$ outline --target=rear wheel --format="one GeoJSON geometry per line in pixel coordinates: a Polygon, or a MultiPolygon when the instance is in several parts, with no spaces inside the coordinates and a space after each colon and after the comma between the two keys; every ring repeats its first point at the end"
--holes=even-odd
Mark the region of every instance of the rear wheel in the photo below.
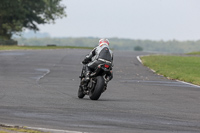
{"type": "Polygon", "coordinates": [[[93,100],[98,100],[101,95],[102,92],[105,85],[105,82],[103,77],[102,76],[98,76],[96,79],[96,84],[94,88],[95,89],[90,90],[89,95],[90,99],[93,100]]]}

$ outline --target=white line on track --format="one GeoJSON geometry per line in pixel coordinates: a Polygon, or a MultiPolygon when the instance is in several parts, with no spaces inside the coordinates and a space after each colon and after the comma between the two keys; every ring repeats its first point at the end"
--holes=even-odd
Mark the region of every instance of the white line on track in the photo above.
{"type": "Polygon", "coordinates": [[[196,85],[186,82],[178,80],[175,81],[177,81],[185,84],[199,88],[200,88],[200,86],[196,85]]]}
{"type": "Polygon", "coordinates": [[[142,64],[143,64],[140,58],[140,56],[137,56],[137,60],[142,64]]]}
{"type": "Polygon", "coordinates": [[[44,72],[44,74],[43,74],[36,79],[37,82],[49,73],[50,73],[50,69],[46,69],[42,68],[43,69],[35,69],[38,71],[44,72]]]}
{"type": "Polygon", "coordinates": [[[31,127],[27,127],[25,128],[31,129],[43,131],[47,132],[56,133],[88,133],[86,132],[75,131],[65,130],[53,129],[43,128],[31,127]]]}
{"type": "MultiPolygon", "coordinates": [[[[26,129],[37,130],[45,132],[56,133],[90,133],[88,132],[77,131],[67,130],[63,130],[55,129],[45,128],[35,127],[31,127],[25,126],[25,127],[26,129]]],[[[9,127],[18,127],[23,128],[24,126],[18,126],[10,124],[0,124],[1,125],[9,127]]]]}

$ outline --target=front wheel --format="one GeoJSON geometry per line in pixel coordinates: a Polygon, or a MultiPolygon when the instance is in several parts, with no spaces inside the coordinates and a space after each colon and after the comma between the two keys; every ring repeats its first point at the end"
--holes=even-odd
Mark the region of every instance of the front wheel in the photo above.
{"type": "Polygon", "coordinates": [[[83,88],[81,85],[82,80],[84,77],[85,70],[86,66],[84,64],[83,66],[80,77],[80,83],[78,91],[78,98],[82,99],[85,95],[83,88]]]}
{"type": "Polygon", "coordinates": [[[82,99],[85,95],[83,91],[83,90],[82,86],[79,86],[78,94],[78,98],[82,99]]]}
{"type": "Polygon", "coordinates": [[[90,90],[89,95],[90,99],[93,100],[98,100],[101,95],[101,94],[103,91],[104,85],[105,87],[105,82],[103,77],[102,76],[98,76],[97,78],[96,76],[96,84],[94,88],[95,89],[90,90]]]}

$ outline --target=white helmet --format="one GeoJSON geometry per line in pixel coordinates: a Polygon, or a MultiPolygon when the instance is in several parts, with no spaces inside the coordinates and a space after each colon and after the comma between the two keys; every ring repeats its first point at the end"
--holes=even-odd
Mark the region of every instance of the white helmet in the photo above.
{"type": "Polygon", "coordinates": [[[101,45],[105,44],[109,45],[109,40],[107,39],[100,39],[99,42],[99,46],[103,46],[101,45]]]}

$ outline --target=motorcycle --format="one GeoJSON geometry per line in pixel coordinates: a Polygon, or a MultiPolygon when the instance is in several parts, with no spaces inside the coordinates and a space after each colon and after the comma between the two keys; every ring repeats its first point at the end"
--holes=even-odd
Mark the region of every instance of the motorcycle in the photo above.
{"type": "Polygon", "coordinates": [[[107,85],[110,79],[111,79],[110,76],[112,68],[109,63],[103,63],[99,65],[98,66],[90,75],[90,80],[86,84],[85,79],[86,66],[87,65],[83,64],[83,68],[82,69],[80,77],[79,75],[80,81],[80,83],[78,91],[78,98],[83,99],[85,95],[89,95],[89,98],[92,100],[98,100],[103,92],[107,89],[107,85]]]}

